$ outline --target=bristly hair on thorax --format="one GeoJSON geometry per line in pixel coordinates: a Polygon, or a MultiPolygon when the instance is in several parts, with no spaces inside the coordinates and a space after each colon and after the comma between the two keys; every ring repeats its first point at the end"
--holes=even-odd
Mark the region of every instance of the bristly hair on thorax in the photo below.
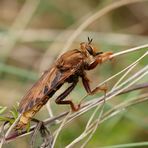
{"type": "Polygon", "coordinates": [[[88,37],[88,44],[91,44],[93,39],[93,38],[88,37]]]}

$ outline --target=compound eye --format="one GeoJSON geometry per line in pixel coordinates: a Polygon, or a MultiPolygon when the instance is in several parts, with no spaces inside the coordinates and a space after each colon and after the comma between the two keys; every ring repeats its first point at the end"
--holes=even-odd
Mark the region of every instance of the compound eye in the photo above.
{"type": "Polygon", "coordinates": [[[90,55],[93,55],[93,49],[89,46],[87,47],[86,48],[90,55]]]}

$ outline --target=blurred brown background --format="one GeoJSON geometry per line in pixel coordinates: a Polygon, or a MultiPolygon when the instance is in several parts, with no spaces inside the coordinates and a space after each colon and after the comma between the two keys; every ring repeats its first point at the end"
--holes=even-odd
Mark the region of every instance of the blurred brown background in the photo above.
{"type": "MultiPolygon", "coordinates": [[[[97,0],[75,0],[71,1],[61,0],[4,0],[0,0],[0,105],[5,106],[9,109],[19,101],[24,94],[39,77],[41,73],[51,65],[56,57],[60,54],[67,40],[75,29],[86,20],[89,16],[103,7],[115,1],[97,0]],[[58,38],[60,34],[62,37],[58,38]]],[[[92,37],[95,46],[104,51],[111,50],[115,52],[119,51],[147,43],[148,39],[148,2],[141,2],[121,7],[103,16],[99,19],[91,23],[76,39],[71,48],[79,48],[79,42],[86,41],[88,36],[92,37]]],[[[148,113],[146,104],[141,104],[130,109],[128,116],[120,115],[111,120],[100,128],[97,131],[95,135],[88,145],[88,147],[97,147],[100,145],[110,145],[120,143],[143,141],[148,140],[148,122],[147,113],[148,113]]],[[[139,52],[124,56],[89,73],[92,81],[92,86],[94,86],[105,79],[129,64],[139,57],[144,51],[139,52]]],[[[85,124],[89,115],[83,116],[64,129],[57,142],[57,147],[63,147],[80,134],[83,129],[83,124],[85,124]]],[[[28,137],[22,138],[5,145],[4,147],[25,148],[29,146],[28,137]]],[[[74,92],[69,96],[79,103],[79,98],[86,94],[80,82],[74,92]]],[[[68,110],[68,107],[59,106],[54,103],[54,99],[52,99],[52,104],[54,107],[54,113],[57,114],[64,110],[68,110]]],[[[48,114],[45,107],[37,116],[44,119],[48,117],[48,114]]],[[[138,66],[141,67],[147,63],[146,59],[138,66]]],[[[115,82],[111,82],[110,86],[115,82]]]]}

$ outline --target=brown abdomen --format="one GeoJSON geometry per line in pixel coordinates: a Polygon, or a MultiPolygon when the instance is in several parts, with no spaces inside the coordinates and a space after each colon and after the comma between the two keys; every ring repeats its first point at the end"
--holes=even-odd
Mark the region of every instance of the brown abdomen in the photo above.
{"type": "Polygon", "coordinates": [[[42,103],[35,105],[33,108],[27,111],[22,114],[18,123],[19,124],[17,124],[15,129],[18,129],[16,130],[24,128],[30,121],[33,116],[39,111],[44,104],[42,103]]]}

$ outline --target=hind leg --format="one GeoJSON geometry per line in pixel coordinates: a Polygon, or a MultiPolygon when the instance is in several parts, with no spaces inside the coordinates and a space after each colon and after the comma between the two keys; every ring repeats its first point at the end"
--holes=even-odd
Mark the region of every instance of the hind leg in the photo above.
{"type": "Polygon", "coordinates": [[[77,83],[77,81],[74,81],[71,86],[70,86],[59,96],[58,97],[55,102],[58,104],[69,104],[73,112],[74,111],[78,111],[80,109],[80,105],[76,105],[70,100],[64,100],[66,97],[67,96],[69,95],[72,90],[73,90],[77,83]]]}
{"type": "Polygon", "coordinates": [[[50,145],[51,145],[53,137],[52,137],[51,133],[44,124],[44,122],[36,119],[34,118],[33,117],[31,121],[38,123],[37,124],[33,132],[31,139],[31,147],[33,148],[35,143],[35,141],[38,131],[40,132],[41,136],[43,139],[43,144],[42,145],[46,146],[46,147],[50,145]]]}

